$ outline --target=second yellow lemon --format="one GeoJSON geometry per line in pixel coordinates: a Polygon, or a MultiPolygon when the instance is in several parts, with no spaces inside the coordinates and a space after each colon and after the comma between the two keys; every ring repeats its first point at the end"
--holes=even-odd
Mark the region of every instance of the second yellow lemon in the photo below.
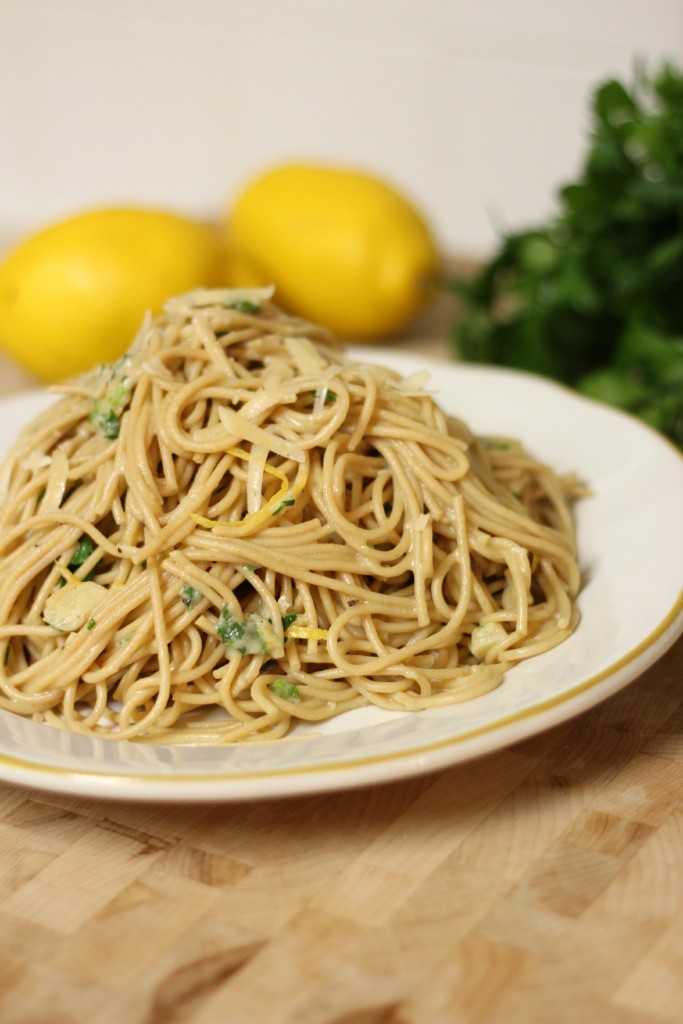
{"type": "Polygon", "coordinates": [[[432,292],[437,270],[437,249],[427,224],[410,202],[393,187],[372,176],[349,169],[305,164],[286,164],[264,174],[248,185],[228,211],[228,229],[237,260],[250,267],[250,279],[275,283],[277,298],[296,314],[321,323],[339,335],[362,340],[379,340],[403,330],[422,308],[432,292]]]}
{"type": "Polygon", "coordinates": [[[47,382],[73,375],[98,363],[114,360],[128,347],[147,310],[157,313],[167,298],[199,286],[214,285],[221,252],[214,227],[166,211],[131,208],[109,208],[84,213],[55,224],[19,244],[0,267],[0,347],[25,368],[47,382]]]}

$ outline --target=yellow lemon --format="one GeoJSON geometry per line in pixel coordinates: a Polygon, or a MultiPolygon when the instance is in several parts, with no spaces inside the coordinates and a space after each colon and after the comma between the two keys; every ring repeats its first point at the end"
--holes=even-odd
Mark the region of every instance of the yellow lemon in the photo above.
{"type": "Polygon", "coordinates": [[[46,381],[55,381],[83,371],[98,363],[114,360],[127,349],[147,310],[157,313],[167,298],[195,287],[215,284],[222,249],[214,227],[165,211],[112,207],[84,213],[54,225],[17,245],[0,267],[0,347],[26,369],[46,381]]]}
{"type": "Polygon", "coordinates": [[[237,247],[230,231],[226,229],[221,235],[222,255],[219,273],[221,284],[228,287],[239,288],[261,287],[271,285],[272,281],[264,274],[263,270],[253,263],[243,250],[237,247]]]}
{"type": "Polygon", "coordinates": [[[438,266],[437,247],[428,226],[410,201],[388,184],[372,176],[350,169],[302,164],[286,164],[265,173],[242,190],[227,215],[229,235],[236,250],[252,269],[252,277],[276,285],[276,297],[295,314],[323,324],[341,336],[363,340],[381,340],[404,329],[422,308],[432,292],[438,266]]]}

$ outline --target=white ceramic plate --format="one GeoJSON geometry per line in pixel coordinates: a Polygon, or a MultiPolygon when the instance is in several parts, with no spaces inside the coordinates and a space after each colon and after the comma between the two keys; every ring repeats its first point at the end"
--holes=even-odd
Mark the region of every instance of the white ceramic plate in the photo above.
{"type": "MultiPolygon", "coordinates": [[[[625,686],[664,653],[683,630],[683,457],[658,435],[635,420],[535,376],[504,370],[431,362],[415,355],[364,350],[358,355],[408,373],[430,366],[442,405],[466,420],[476,432],[517,436],[538,456],[559,471],[577,470],[594,492],[577,509],[580,556],[586,582],[579,598],[581,621],[576,633],[557,649],[514,667],[496,691],[466,704],[414,714],[390,713],[372,708],[349,712],[310,733],[302,730],[285,740],[242,747],[178,748],[96,740],[73,735],[0,711],[0,777],[19,784],[97,797],[183,801],[251,799],[341,789],[415,775],[486,754],[546,729],[588,709],[625,686]]],[[[0,401],[0,456],[4,453],[17,429],[47,403],[44,393],[31,393],[0,401]]]]}

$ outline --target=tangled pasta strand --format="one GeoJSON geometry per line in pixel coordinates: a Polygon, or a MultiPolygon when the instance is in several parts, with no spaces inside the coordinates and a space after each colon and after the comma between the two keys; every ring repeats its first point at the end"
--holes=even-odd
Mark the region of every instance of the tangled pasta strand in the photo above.
{"type": "Polygon", "coordinates": [[[0,707],[76,732],[122,740],[216,744],[282,738],[295,722],[318,722],[365,704],[409,712],[470,699],[499,685],[506,667],[560,644],[575,628],[579,582],[571,503],[580,491],[574,478],[559,478],[511,439],[480,439],[441,409],[420,379],[352,361],[328,333],[283,314],[265,293],[212,290],[171,299],[161,317],[146,321],[128,353],[118,362],[62,386],[63,396],[23,431],[0,471],[0,707]]]}

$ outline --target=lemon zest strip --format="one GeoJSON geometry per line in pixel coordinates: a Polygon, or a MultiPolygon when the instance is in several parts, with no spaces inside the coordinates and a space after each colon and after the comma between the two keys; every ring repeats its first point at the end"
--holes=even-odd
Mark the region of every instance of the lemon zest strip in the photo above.
{"type": "Polygon", "coordinates": [[[320,628],[293,625],[288,628],[286,635],[286,639],[291,639],[325,640],[328,636],[328,630],[320,628]]]}
{"type": "MultiPolygon", "coordinates": [[[[278,506],[288,494],[296,498],[303,488],[307,479],[307,469],[305,465],[300,466],[294,483],[291,488],[288,478],[282,471],[267,462],[264,467],[264,471],[276,477],[283,483],[278,490],[265,504],[262,508],[238,521],[232,522],[212,520],[191,512],[191,519],[199,525],[211,530],[215,534],[219,536],[237,535],[244,536],[252,533],[271,518],[278,506]]],[[[227,453],[243,461],[249,461],[250,455],[242,448],[230,448],[227,453]]]]}

